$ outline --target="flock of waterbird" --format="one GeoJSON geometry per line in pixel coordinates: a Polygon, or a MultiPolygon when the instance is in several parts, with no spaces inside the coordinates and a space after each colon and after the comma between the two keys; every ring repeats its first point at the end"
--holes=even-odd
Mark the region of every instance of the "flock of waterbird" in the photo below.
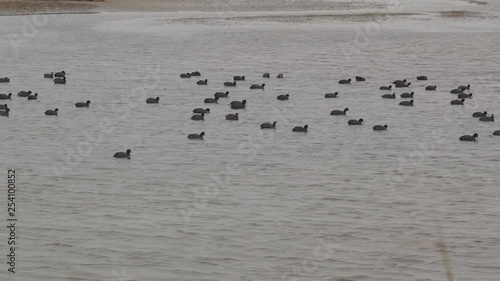
{"type": "MultiPolygon", "coordinates": [[[[470,84],[466,85],[462,85],[449,92],[456,95],[458,99],[451,100],[450,105],[464,105],[465,100],[473,97],[472,93],[465,92],[470,90],[470,84]]],[[[43,77],[53,79],[54,84],[66,84],[66,75],[65,71],[45,73],[43,77]]],[[[411,83],[405,79],[393,81],[391,85],[383,86],[379,88],[382,91],[390,91],[394,88],[406,88],[410,87],[411,83]]],[[[210,108],[194,108],[191,119],[195,121],[205,121],[205,114],[210,114],[210,108]]],[[[216,92],[213,97],[204,99],[204,103],[209,104],[213,104],[218,103],[219,99],[229,97],[229,91],[223,92],[216,92]]],[[[398,105],[405,106],[414,106],[414,92],[404,92],[399,97],[410,100],[401,101],[398,105]]],[[[479,118],[479,121],[490,122],[494,122],[494,114],[489,116],[485,110],[484,112],[473,112],[472,117],[479,118]]],[[[246,100],[240,101],[233,101],[229,103],[231,109],[236,110],[245,109],[247,104],[246,100]]],[[[31,91],[20,91],[16,96],[32,100],[37,100],[38,93],[33,94],[31,91]]],[[[238,81],[246,81],[245,76],[234,76],[232,81],[222,83],[226,87],[236,87],[238,81]]],[[[11,109],[6,104],[0,105],[0,116],[8,117],[11,109]]],[[[260,129],[276,129],[277,121],[272,122],[265,122],[260,125],[260,129]]],[[[130,159],[131,151],[129,148],[126,152],[118,152],[114,154],[114,158],[123,158],[130,159]]],[[[464,135],[459,138],[460,141],[477,141],[478,133],[471,135],[464,135]]],[[[187,139],[198,140],[203,140],[206,132],[202,132],[198,134],[189,134],[187,139]]],[[[197,71],[193,72],[180,74],[180,78],[200,77],[201,73],[197,71]]],[[[307,133],[308,129],[308,125],[292,127],[292,132],[300,132],[307,133]]],[[[348,125],[363,125],[363,118],[347,120],[348,125]]],[[[235,121],[239,120],[239,113],[232,113],[225,116],[226,120],[235,121]]],[[[335,110],[331,111],[330,115],[347,115],[349,108],[342,110],[335,110]]],[[[45,110],[45,115],[52,116],[58,116],[58,108],[45,110]]],[[[146,99],[146,104],[155,104],[159,103],[160,97],[151,97],[146,99]]],[[[78,102],[74,105],[78,108],[88,108],[91,102],[88,100],[85,102],[78,102]]],[[[375,125],[372,130],[379,131],[386,131],[389,125],[375,125]]],[[[276,96],[277,100],[286,101],[291,97],[288,93],[276,96]]],[[[265,83],[260,84],[252,84],[249,89],[265,89],[265,83]]],[[[12,100],[12,93],[7,94],[0,94],[0,100],[12,100]]],[[[346,85],[351,84],[352,80],[351,78],[339,80],[337,84],[346,85]]],[[[325,93],[324,98],[338,98],[339,92],[333,93],[325,93]]],[[[385,99],[396,99],[396,93],[391,94],[383,94],[381,97],[385,99]]],[[[437,86],[430,85],[425,87],[425,91],[437,91],[437,86]]],[[[196,81],[196,85],[208,85],[208,79],[196,81]]],[[[359,82],[366,81],[365,77],[356,76],[354,81],[359,82]]],[[[10,78],[0,78],[0,83],[10,83],[10,78]]],[[[416,79],[420,81],[425,81],[429,79],[425,76],[417,76],[416,79]]],[[[268,79],[271,77],[269,73],[266,73],[261,76],[268,79]]],[[[500,137],[500,129],[492,133],[500,137]]],[[[276,78],[284,78],[283,74],[278,74],[276,78]]]]}

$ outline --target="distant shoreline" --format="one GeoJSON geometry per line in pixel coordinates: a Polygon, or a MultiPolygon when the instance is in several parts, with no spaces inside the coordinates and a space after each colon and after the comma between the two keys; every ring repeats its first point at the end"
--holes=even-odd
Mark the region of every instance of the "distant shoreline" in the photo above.
{"type": "MultiPolygon", "coordinates": [[[[424,11],[417,12],[413,11],[406,11],[406,7],[402,7],[402,10],[398,10],[388,2],[365,2],[357,0],[330,1],[322,0],[311,2],[307,0],[296,0],[292,1],[284,0],[256,0],[248,2],[225,0],[106,0],[102,1],[98,0],[0,0],[0,16],[19,16],[49,14],[90,14],[102,12],[224,12],[284,12],[303,11],[306,6],[308,11],[313,12],[325,11],[352,12],[356,14],[367,13],[379,13],[384,14],[397,13],[410,13],[456,11],[457,7],[449,6],[442,6],[440,10],[424,11]]],[[[470,0],[461,0],[478,6],[487,5],[486,1],[470,0]]]]}

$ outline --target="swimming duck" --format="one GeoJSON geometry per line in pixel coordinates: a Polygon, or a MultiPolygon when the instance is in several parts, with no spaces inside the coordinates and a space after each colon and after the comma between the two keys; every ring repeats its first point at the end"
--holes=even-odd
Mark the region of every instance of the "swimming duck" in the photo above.
{"type": "Polygon", "coordinates": [[[460,100],[453,100],[449,103],[452,105],[463,105],[465,100],[466,99],[462,99],[460,100]]]}
{"type": "Polygon", "coordinates": [[[304,125],[303,127],[299,126],[294,127],[292,130],[294,132],[307,132],[308,128],[308,125],[304,125]]]}
{"type": "Polygon", "coordinates": [[[65,71],[60,71],[62,72],[56,72],[54,75],[54,77],[59,78],[65,77],[65,73],[66,75],[65,71]]]}
{"type": "Polygon", "coordinates": [[[214,95],[214,97],[219,98],[225,98],[223,97],[227,98],[229,94],[229,91],[224,92],[226,93],[222,92],[216,92],[214,95]]]}
{"type": "Polygon", "coordinates": [[[66,84],[66,77],[61,77],[63,78],[56,78],[53,80],[55,84],[66,84]]]}
{"type": "Polygon", "coordinates": [[[33,94],[35,95],[29,95],[27,98],[27,100],[37,100],[38,93],[33,94]]]}
{"type": "Polygon", "coordinates": [[[55,110],[47,110],[45,111],[45,115],[50,115],[57,116],[58,114],[58,108],[53,109],[55,110]]]}
{"type": "Polygon", "coordinates": [[[126,152],[116,152],[113,157],[116,158],[124,158],[129,159],[131,158],[130,153],[131,155],[131,150],[129,149],[128,148],[126,152]]]}
{"type": "Polygon", "coordinates": [[[399,96],[402,98],[413,98],[414,96],[414,92],[410,92],[412,93],[404,93],[399,96]]]}
{"type": "Polygon", "coordinates": [[[409,100],[411,101],[403,101],[399,103],[399,105],[404,106],[413,106],[413,100],[409,100]]]}
{"type": "Polygon", "coordinates": [[[265,85],[265,83],[260,84],[262,85],[255,84],[251,85],[250,88],[251,89],[264,89],[265,85]]]}
{"type": "Polygon", "coordinates": [[[188,139],[199,139],[203,140],[203,138],[205,134],[205,132],[201,132],[200,134],[192,134],[188,135],[188,139]]]}
{"type": "Polygon", "coordinates": [[[210,113],[210,109],[208,108],[205,109],[201,108],[196,108],[191,112],[199,114],[205,113],[203,114],[210,113]]]}
{"type": "Polygon", "coordinates": [[[0,94],[0,100],[4,100],[11,99],[12,93],[8,93],[10,94],[0,94]]]}
{"type": "Polygon", "coordinates": [[[494,114],[490,115],[492,116],[484,116],[479,119],[479,121],[489,122],[493,122],[494,120],[494,114]]]}
{"type": "Polygon", "coordinates": [[[276,128],[276,124],[277,122],[275,121],[272,123],[267,122],[260,125],[260,128],[263,129],[274,129],[276,128]]]}
{"type": "Polygon", "coordinates": [[[227,86],[232,87],[236,86],[236,81],[232,82],[224,82],[224,86],[227,86]]]}
{"type": "Polygon", "coordinates": [[[218,101],[219,97],[214,97],[216,98],[208,98],[204,99],[204,103],[218,103],[218,101]]]}
{"type": "Polygon", "coordinates": [[[338,96],[338,92],[334,92],[336,93],[327,93],[325,94],[325,98],[336,98],[338,96]]]}
{"type": "Polygon", "coordinates": [[[246,106],[247,101],[245,100],[241,101],[234,101],[230,103],[231,108],[234,109],[244,109],[246,106]]]}
{"type": "Polygon", "coordinates": [[[208,83],[208,79],[204,79],[206,80],[201,80],[197,81],[197,85],[207,85],[208,83]]]}
{"type": "Polygon", "coordinates": [[[74,105],[78,108],[89,107],[90,103],[91,103],[90,100],[85,101],[87,102],[79,102],[74,105]]]}
{"type": "Polygon", "coordinates": [[[236,114],[228,114],[225,116],[226,120],[239,120],[239,116],[238,113],[234,113],[236,114]]]}
{"type": "Polygon", "coordinates": [[[386,94],[382,95],[382,98],[391,99],[395,99],[396,97],[395,93],[391,94],[386,94]]]}
{"type": "Polygon", "coordinates": [[[460,141],[476,141],[476,140],[478,136],[477,132],[472,135],[464,135],[459,138],[460,141]]]}
{"type": "Polygon", "coordinates": [[[348,121],[348,125],[362,125],[363,121],[363,119],[361,118],[358,120],[352,119],[348,121]]]}
{"type": "Polygon", "coordinates": [[[373,130],[379,131],[380,130],[387,130],[388,126],[389,125],[375,125],[374,127],[373,125],[373,130]]]}
{"type": "Polygon", "coordinates": [[[198,121],[204,121],[204,116],[205,114],[203,113],[198,115],[194,115],[190,118],[193,120],[198,121]]]}
{"type": "Polygon", "coordinates": [[[474,112],[472,116],[475,117],[482,117],[487,115],[487,111],[483,111],[485,112],[474,112]]]}
{"type": "Polygon", "coordinates": [[[146,103],[151,104],[155,103],[159,103],[159,97],[155,97],[157,98],[148,98],[146,101],[146,103]]]}
{"type": "Polygon", "coordinates": [[[277,96],[277,99],[280,100],[285,101],[283,100],[288,100],[289,98],[289,94],[285,94],[287,95],[281,95],[277,96]]]}
{"type": "Polygon", "coordinates": [[[335,110],[331,111],[330,115],[346,115],[346,112],[350,109],[346,108],[343,110],[335,110]]]}

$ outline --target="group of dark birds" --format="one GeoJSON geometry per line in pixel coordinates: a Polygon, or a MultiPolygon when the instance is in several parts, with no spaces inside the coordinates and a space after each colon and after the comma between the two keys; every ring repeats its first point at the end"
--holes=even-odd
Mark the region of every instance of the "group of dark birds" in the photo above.
{"type": "MultiPolygon", "coordinates": [[[[463,85],[451,90],[450,94],[456,94],[458,98],[451,101],[451,105],[463,105],[465,100],[473,97],[473,93],[465,93],[470,90],[470,85],[463,85]]],[[[44,78],[52,78],[55,84],[66,84],[66,71],[54,72],[44,74],[44,78]]],[[[405,79],[393,81],[392,85],[382,86],[378,89],[388,91],[394,88],[405,88],[410,87],[411,83],[405,79]]],[[[195,108],[191,117],[192,120],[199,121],[205,120],[205,114],[210,114],[210,108],[195,108]]],[[[213,98],[208,98],[204,99],[204,103],[209,104],[218,103],[219,99],[229,97],[229,91],[223,92],[216,92],[213,98]]],[[[473,112],[472,117],[479,118],[479,121],[488,122],[494,122],[494,114],[488,116],[488,112],[473,112]]],[[[400,102],[399,105],[404,106],[414,106],[414,92],[401,93],[400,97],[410,100],[400,102]]],[[[16,96],[25,98],[28,100],[37,100],[38,93],[33,94],[31,91],[20,91],[16,96]]],[[[231,109],[237,110],[246,108],[247,103],[246,99],[241,101],[233,101],[229,103],[231,109]]],[[[232,81],[222,83],[226,87],[237,87],[237,81],[245,81],[245,76],[234,76],[232,81]]],[[[260,129],[276,129],[277,121],[272,122],[265,122],[260,125],[260,129]]],[[[459,138],[460,141],[477,141],[478,133],[471,135],[464,135],[459,138]]],[[[0,116],[9,116],[10,109],[6,103],[0,106],[0,116]]],[[[125,158],[130,159],[131,150],[129,149],[125,152],[118,152],[113,155],[117,158],[125,158]]],[[[179,76],[182,78],[200,77],[201,73],[197,71],[189,73],[184,73],[179,76]]],[[[204,140],[205,132],[197,134],[189,134],[188,139],[204,140]]],[[[307,133],[308,129],[308,125],[297,126],[292,129],[293,132],[302,132],[307,133]]],[[[363,118],[347,120],[348,125],[363,125],[363,118]]],[[[342,110],[332,110],[329,115],[347,115],[349,108],[342,110]]],[[[238,113],[232,113],[225,116],[226,120],[236,121],[240,119],[238,113]]],[[[160,97],[151,97],[146,99],[146,104],[155,104],[159,103],[160,97]]],[[[91,102],[88,100],[85,102],[79,102],[74,105],[78,108],[88,108],[91,102]]],[[[45,111],[45,115],[54,116],[58,116],[58,108],[45,111]]],[[[372,130],[379,131],[387,130],[388,125],[374,125],[372,130]]],[[[265,83],[260,84],[252,84],[249,89],[259,89],[264,90],[265,83]]],[[[289,94],[277,95],[277,100],[285,101],[291,98],[289,94]]],[[[351,84],[352,80],[351,78],[339,80],[337,84],[346,85],[351,84]]],[[[12,92],[8,94],[0,94],[0,100],[10,100],[12,97],[12,92]]],[[[339,92],[325,94],[324,98],[338,98],[339,92]]],[[[381,95],[385,99],[396,99],[396,93],[381,95]]],[[[437,86],[425,86],[425,91],[437,91],[437,86]]],[[[197,85],[208,85],[208,79],[196,81],[197,85]]],[[[359,82],[366,81],[365,77],[356,76],[354,81],[359,82]]],[[[10,82],[9,77],[0,78],[0,83],[6,83],[10,82]]],[[[429,79],[425,76],[419,76],[415,78],[420,81],[425,81],[429,79]]],[[[264,78],[270,78],[270,74],[266,73],[261,76],[264,78]]],[[[283,74],[278,74],[275,78],[284,78],[283,74]]],[[[500,130],[496,130],[493,135],[500,135],[500,130]]]]}
{"type": "MultiPolygon", "coordinates": [[[[456,94],[458,98],[451,101],[450,105],[463,105],[466,99],[472,98],[473,94],[465,92],[470,90],[470,84],[466,86],[462,85],[450,91],[451,94],[456,94]]],[[[390,91],[394,88],[407,88],[411,86],[411,82],[404,79],[393,81],[391,85],[383,86],[378,89],[390,91]]],[[[205,114],[210,113],[210,108],[195,108],[193,111],[194,115],[190,118],[197,121],[205,120],[205,114]]],[[[400,95],[401,98],[412,100],[402,101],[398,105],[405,106],[414,106],[413,99],[415,92],[405,92],[400,95]]],[[[229,91],[224,92],[216,92],[213,98],[205,98],[204,103],[218,103],[219,98],[227,98],[229,95],[229,91]]],[[[494,115],[488,116],[486,111],[484,112],[476,112],[471,116],[478,117],[480,121],[489,122],[494,121],[494,115]]],[[[231,109],[244,109],[247,103],[246,99],[241,101],[233,101],[230,103],[231,109]]],[[[229,87],[235,87],[238,81],[245,80],[245,76],[234,76],[232,82],[224,82],[224,86],[229,87]]],[[[459,138],[460,141],[477,141],[478,133],[471,135],[464,135],[459,138]]],[[[261,129],[276,129],[276,122],[267,122],[260,125],[261,129]]],[[[308,125],[293,127],[292,132],[308,132],[308,125]]],[[[348,125],[363,125],[363,118],[348,120],[348,125]]],[[[205,131],[198,134],[192,134],[188,135],[188,139],[203,139],[205,135],[205,131]]],[[[194,76],[201,76],[200,72],[194,72],[190,73],[184,73],[179,76],[182,78],[190,78],[194,76]]],[[[330,115],[347,115],[348,107],[343,110],[335,110],[331,111],[330,115]]],[[[388,125],[376,125],[371,128],[376,131],[382,131],[387,130],[388,125]]],[[[239,120],[238,112],[234,114],[229,114],[225,116],[227,120],[239,120]]],[[[264,89],[265,83],[261,84],[252,84],[249,89],[264,89]]],[[[353,80],[349,79],[338,80],[338,84],[345,85],[351,84],[353,80]]],[[[339,92],[333,93],[326,93],[324,98],[338,98],[339,92]]],[[[396,93],[391,94],[384,94],[381,98],[390,99],[396,99],[396,93]]],[[[290,98],[290,94],[276,96],[278,100],[285,101],[290,98]]],[[[425,91],[436,91],[438,86],[430,85],[425,87],[425,91]]],[[[198,85],[208,85],[208,79],[196,81],[198,85]]],[[[354,81],[359,82],[366,81],[365,77],[356,76],[354,81]]],[[[415,80],[424,81],[428,80],[427,76],[417,76],[415,80]]],[[[270,74],[266,73],[261,77],[266,78],[270,78],[270,74]]],[[[493,132],[493,135],[500,135],[500,130],[493,132]]],[[[279,74],[276,78],[283,78],[283,74],[279,74]]]]}

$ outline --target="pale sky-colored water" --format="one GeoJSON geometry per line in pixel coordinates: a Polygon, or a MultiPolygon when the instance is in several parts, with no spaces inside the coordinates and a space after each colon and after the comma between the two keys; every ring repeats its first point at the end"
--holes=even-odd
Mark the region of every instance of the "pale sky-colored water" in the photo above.
{"type": "MultiPolygon", "coordinates": [[[[7,275],[5,262],[1,271],[2,280],[327,280],[445,280],[440,254],[430,242],[440,239],[448,245],[456,280],[497,281],[500,272],[498,167],[500,137],[491,136],[499,127],[496,122],[482,123],[470,115],[477,110],[497,113],[500,106],[498,20],[492,17],[442,18],[433,14],[391,18],[371,23],[331,18],[301,22],[254,18],[223,20],[210,14],[195,14],[208,20],[193,20],[193,13],[162,14],[152,13],[105,14],[52,16],[14,49],[11,41],[28,17],[0,17],[0,47],[3,52],[0,75],[12,78],[10,84],[0,84],[0,94],[28,90],[39,93],[39,100],[29,102],[16,96],[6,103],[13,109],[10,118],[0,117],[1,169],[16,168],[18,176],[19,255],[18,274],[7,275]],[[450,89],[470,82],[474,96],[465,106],[450,106],[450,89]],[[228,107],[229,101],[247,99],[249,108],[240,111],[240,121],[224,121],[224,115],[235,112],[228,107]],[[67,70],[68,85],[56,85],[41,76],[46,71],[67,70]],[[381,91],[377,88],[404,77],[414,84],[405,90],[381,91]],[[199,70],[210,85],[198,87],[196,78],[179,79],[179,73],[199,70]],[[215,105],[204,105],[202,99],[229,89],[231,96],[215,105]],[[190,120],[192,108],[211,107],[204,123],[190,120]],[[400,107],[399,93],[415,91],[415,107],[400,107]],[[248,80],[228,89],[221,84],[236,75],[245,75],[248,80]],[[112,159],[113,152],[132,149],[132,160],[112,159]],[[367,82],[337,85],[338,79],[366,76],[367,82]],[[459,135],[479,133],[478,143],[458,142],[459,135]],[[206,131],[205,141],[189,141],[186,134],[206,131]],[[278,121],[277,130],[260,131],[261,122],[278,121]],[[292,133],[293,126],[309,124],[308,134],[292,133]],[[329,116],[330,110],[349,108],[348,116],[329,116]],[[90,109],[76,109],[73,103],[91,99],[90,109]],[[43,116],[43,111],[57,107],[61,111],[58,117],[43,116]],[[377,124],[389,124],[388,132],[374,132],[370,127],[377,124]],[[348,126],[346,120],[364,118],[365,124],[358,127],[348,126]],[[266,82],[266,90],[248,90],[249,84],[266,82]],[[145,105],[145,97],[160,97],[159,105],[145,105]],[[339,91],[338,99],[323,99],[324,93],[339,91]],[[397,100],[380,99],[381,94],[396,92],[397,100]],[[290,101],[276,101],[276,95],[289,93],[290,101]],[[424,91],[425,85],[438,85],[437,92],[424,91]],[[416,81],[416,75],[429,75],[429,81],[416,81]],[[263,72],[271,72],[271,79],[261,78],[263,72]],[[273,78],[283,72],[285,79],[273,78]]],[[[6,242],[0,243],[0,251],[6,254],[6,242]]],[[[7,231],[0,232],[3,242],[7,231]]]]}

